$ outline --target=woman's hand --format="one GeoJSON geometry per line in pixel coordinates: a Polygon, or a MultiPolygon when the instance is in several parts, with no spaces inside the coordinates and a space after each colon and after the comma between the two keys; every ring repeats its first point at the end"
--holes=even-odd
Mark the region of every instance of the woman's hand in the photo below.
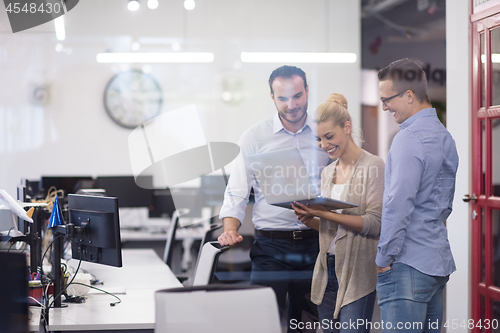
{"type": "Polygon", "coordinates": [[[306,212],[296,206],[291,205],[294,210],[298,220],[300,221],[309,228],[317,230],[319,230],[319,220],[315,218],[315,216],[310,214],[304,213],[306,212]]]}
{"type": "Polygon", "coordinates": [[[308,215],[300,214],[296,213],[298,220],[299,220],[305,225],[310,228],[311,228],[315,229],[315,225],[313,223],[315,217],[312,215],[308,215]]]}
{"type": "Polygon", "coordinates": [[[324,217],[324,213],[329,211],[326,207],[319,205],[310,205],[312,206],[302,204],[298,202],[293,202],[292,207],[294,210],[297,216],[300,214],[308,216],[319,217],[324,217]]]}

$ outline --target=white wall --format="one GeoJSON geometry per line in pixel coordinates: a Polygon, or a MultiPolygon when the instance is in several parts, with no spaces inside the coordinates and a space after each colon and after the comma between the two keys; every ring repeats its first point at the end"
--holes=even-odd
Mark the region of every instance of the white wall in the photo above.
{"type": "MultiPolygon", "coordinates": [[[[282,64],[242,64],[239,60],[240,51],[355,52],[359,60],[354,64],[296,64],[307,72],[310,89],[309,108],[310,113],[333,91],[346,94],[354,122],[360,125],[360,1],[328,0],[324,1],[278,0],[269,1],[197,0],[195,10],[188,12],[184,10],[182,0],[160,1],[160,6],[154,11],[144,7],[134,13],[126,10],[126,0],[84,0],[65,16],[66,34],[63,52],[55,52],[56,41],[53,21],[23,33],[12,34],[4,30],[0,38],[0,187],[13,194],[21,178],[36,179],[43,175],[123,175],[132,173],[128,155],[127,140],[130,130],[119,127],[107,115],[102,102],[105,86],[115,73],[128,66],[98,64],[95,59],[96,53],[108,51],[129,52],[131,43],[138,40],[141,44],[141,52],[171,52],[173,42],[181,43],[181,51],[207,51],[215,53],[215,61],[210,64],[165,64],[149,65],[152,74],[162,86],[164,102],[162,112],[195,103],[198,107],[207,140],[236,142],[244,129],[261,119],[274,113],[275,109],[269,96],[267,81],[272,70],[282,64]],[[222,85],[228,78],[236,78],[242,81],[243,101],[235,106],[227,104],[221,100],[222,85]],[[49,84],[51,89],[51,103],[44,107],[31,104],[28,97],[31,91],[41,84],[49,84]],[[326,2],[329,13],[325,16],[326,2]]],[[[0,22],[0,30],[9,23],[0,22]]],[[[6,20],[6,15],[2,13],[0,20],[6,20]]],[[[130,68],[143,68],[133,64],[130,68]]]]}
{"type": "MultiPolygon", "coordinates": [[[[467,0],[447,0],[446,5],[447,11],[446,16],[447,46],[446,50],[447,58],[447,126],[456,141],[460,162],[457,177],[455,197],[453,211],[447,221],[449,238],[457,268],[456,272],[451,275],[446,292],[446,316],[449,321],[454,319],[459,323],[470,318],[469,312],[470,300],[470,233],[469,220],[470,214],[468,205],[462,201],[462,196],[470,192],[470,159],[471,155],[470,112],[471,102],[470,98],[471,94],[470,83],[471,36],[469,18],[470,12],[469,8],[471,1],[467,0]]],[[[458,328],[452,332],[467,332],[466,329],[458,328]]]]}

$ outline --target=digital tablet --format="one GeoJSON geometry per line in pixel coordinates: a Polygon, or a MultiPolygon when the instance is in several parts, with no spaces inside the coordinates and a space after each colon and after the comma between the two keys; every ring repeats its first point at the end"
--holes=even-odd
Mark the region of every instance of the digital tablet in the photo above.
{"type": "MultiPolygon", "coordinates": [[[[298,200],[295,201],[305,205],[321,205],[326,207],[332,210],[339,209],[343,209],[357,207],[358,205],[338,200],[320,196],[312,199],[298,200]]],[[[293,209],[290,205],[294,202],[285,202],[281,203],[276,203],[271,205],[273,205],[285,208],[293,209]]]]}

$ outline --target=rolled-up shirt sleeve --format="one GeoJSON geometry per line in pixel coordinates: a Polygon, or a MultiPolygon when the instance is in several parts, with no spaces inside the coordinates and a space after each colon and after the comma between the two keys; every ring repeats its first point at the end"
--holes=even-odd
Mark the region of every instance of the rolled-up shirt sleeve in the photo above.
{"type": "Polygon", "coordinates": [[[410,221],[410,217],[415,207],[415,204],[426,162],[425,158],[426,154],[423,143],[410,131],[399,132],[394,139],[387,160],[385,172],[385,187],[383,201],[381,232],[376,260],[376,264],[381,267],[386,267],[391,265],[393,261],[400,253],[407,231],[410,221]]]}
{"type": "Polygon", "coordinates": [[[218,217],[222,220],[226,217],[232,217],[238,219],[242,224],[244,219],[246,208],[248,204],[251,190],[255,183],[255,178],[254,173],[245,157],[256,153],[254,144],[256,141],[252,133],[245,132],[240,139],[238,144],[240,148],[240,152],[236,159],[225,191],[223,204],[218,217]]]}
{"type": "Polygon", "coordinates": [[[241,151],[234,163],[234,167],[229,178],[228,184],[224,196],[224,201],[219,214],[219,218],[223,219],[226,217],[233,217],[242,222],[245,216],[246,207],[249,201],[249,197],[252,184],[253,174],[246,165],[242,152],[241,151]]]}

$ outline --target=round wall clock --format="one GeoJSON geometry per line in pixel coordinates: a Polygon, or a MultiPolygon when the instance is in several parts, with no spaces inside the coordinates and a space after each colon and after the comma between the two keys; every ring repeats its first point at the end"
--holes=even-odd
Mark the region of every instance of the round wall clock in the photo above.
{"type": "Polygon", "coordinates": [[[110,80],[106,87],[104,95],[104,103],[106,111],[113,121],[122,126],[128,128],[135,128],[146,121],[151,119],[160,113],[162,102],[162,95],[160,87],[156,80],[151,76],[139,70],[130,70],[132,71],[123,72],[116,75],[110,80]]]}

